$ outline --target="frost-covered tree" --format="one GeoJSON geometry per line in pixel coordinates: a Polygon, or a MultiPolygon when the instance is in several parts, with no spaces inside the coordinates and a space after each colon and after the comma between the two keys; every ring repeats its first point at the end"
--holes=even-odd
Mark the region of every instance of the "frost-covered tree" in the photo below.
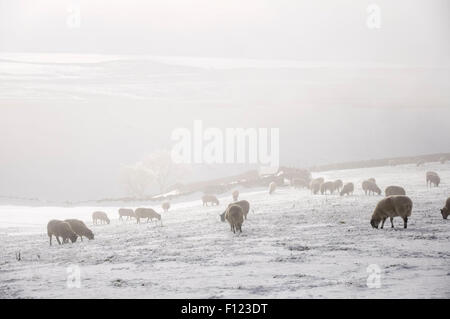
{"type": "Polygon", "coordinates": [[[123,167],[121,177],[122,182],[129,192],[137,196],[142,197],[148,194],[149,189],[156,186],[160,193],[165,192],[168,186],[181,181],[186,176],[189,171],[188,167],[185,165],[173,163],[170,153],[167,151],[158,151],[151,154],[142,160],[132,165],[123,167]]]}

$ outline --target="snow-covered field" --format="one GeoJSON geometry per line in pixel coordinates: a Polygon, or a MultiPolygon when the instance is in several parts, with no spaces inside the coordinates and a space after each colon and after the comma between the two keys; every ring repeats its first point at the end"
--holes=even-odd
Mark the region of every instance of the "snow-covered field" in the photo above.
{"type": "Polygon", "coordinates": [[[327,172],[313,175],[333,179],[338,178],[356,183],[354,196],[342,197],[335,195],[311,195],[308,190],[296,190],[289,187],[279,188],[275,195],[268,195],[266,189],[241,189],[241,198],[251,201],[251,211],[240,235],[231,233],[227,224],[220,222],[218,215],[230,200],[231,196],[221,197],[220,207],[202,207],[200,200],[189,198],[173,203],[171,211],[163,215],[163,226],[152,223],[138,225],[133,221],[122,222],[117,219],[117,207],[34,207],[0,206],[0,298],[7,298],[227,298],[415,298],[450,298],[450,220],[443,220],[439,211],[450,194],[450,164],[427,163],[423,168],[411,165],[327,172]],[[364,196],[360,186],[361,180],[374,176],[382,189],[389,185],[403,185],[414,203],[413,213],[406,230],[402,228],[402,219],[395,218],[396,229],[373,230],[368,222],[374,207],[382,196],[364,196]],[[50,247],[46,233],[46,224],[50,218],[63,219],[70,217],[84,219],[95,234],[95,240],[50,247]],[[90,217],[93,210],[105,210],[112,219],[111,224],[93,226],[90,217]],[[426,189],[425,174],[426,170],[435,170],[441,175],[442,183],[439,188],[426,189]],[[74,288],[66,283],[76,273],[75,268],[80,270],[80,288],[74,288]],[[378,282],[370,270],[379,268],[380,288],[370,288],[366,283],[378,282]],[[19,251],[22,260],[15,260],[19,251]]]}

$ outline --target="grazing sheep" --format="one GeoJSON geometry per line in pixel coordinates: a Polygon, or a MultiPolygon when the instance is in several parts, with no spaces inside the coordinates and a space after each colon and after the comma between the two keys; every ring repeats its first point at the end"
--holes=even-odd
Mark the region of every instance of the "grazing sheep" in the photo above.
{"type": "Polygon", "coordinates": [[[334,191],[334,182],[329,181],[327,182],[322,183],[320,187],[320,191],[322,195],[327,193],[325,192],[329,191],[331,195],[334,191]]]}
{"type": "Polygon", "coordinates": [[[94,239],[94,235],[93,233],[86,225],[83,221],[76,219],[66,219],[65,222],[69,223],[70,226],[73,231],[80,237],[81,241],[83,241],[83,236],[87,237],[90,240],[94,239]]]}
{"type": "Polygon", "coordinates": [[[168,212],[170,208],[170,202],[163,202],[162,204],[162,208],[164,212],[168,212]]]}
{"type": "Polygon", "coordinates": [[[239,193],[239,191],[238,190],[234,190],[232,193],[233,202],[234,201],[238,201],[239,193]]]}
{"type": "Polygon", "coordinates": [[[291,181],[291,185],[295,187],[296,188],[304,188],[308,187],[309,184],[307,180],[306,179],[298,178],[293,178],[291,181]]]}
{"type": "Polygon", "coordinates": [[[449,217],[450,211],[450,197],[448,198],[447,198],[444,208],[441,209],[441,212],[443,219],[447,219],[448,215],[449,217]]]}
{"type": "Polygon", "coordinates": [[[394,228],[393,219],[394,217],[398,216],[402,218],[404,222],[404,228],[407,228],[407,224],[408,218],[411,214],[413,204],[410,198],[406,196],[402,195],[393,195],[395,196],[390,196],[383,199],[378,203],[374,211],[370,222],[373,228],[377,228],[381,221],[381,230],[384,226],[385,221],[389,216],[391,223],[391,227],[394,228]]]}
{"type": "MultiPolygon", "coordinates": [[[[367,195],[367,193],[369,190],[369,185],[371,182],[367,180],[364,180],[362,183],[362,188],[366,195],[367,195]]],[[[370,192],[369,193],[370,195],[370,192]]]]}
{"type": "Polygon", "coordinates": [[[237,205],[241,207],[244,215],[244,219],[247,219],[247,216],[249,211],[250,205],[248,201],[246,200],[243,200],[235,202],[229,204],[227,208],[220,216],[222,222],[225,222],[225,216],[228,208],[232,205],[237,205]]]}
{"type": "Polygon", "coordinates": [[[426,173],[426,178],[427,186],[431,187],[433,183],[436,187],[438,187],[440,183],[440,179],[439,175],[435,172],[431,171],[427,172],[426,173]]]}
{"type": "Polygon", "coordinates": [[[362,184],[362,188],[367,196],[368,193],[370,195],[376,193],[379,195],[380,195],[382,191],[381,190],[374,182],[368,180],[364,180],[362,184]]]}
{"type": "Polygon", "coordinates": [[[350,182],[344,185],[340,193],[340,197],[341,196],[353,194],[354,188],[354,184],[350,182]]]}
{"type": "Polygon", "coordinates": [[[110,221],[106,213],[101,211],[95,211],[97,212],[93,212],[92,216],[93,222],[93,224],[97,224],[97,221],[100,221],[100,224],[106,223],[109,224],[110,222],[110,221]]]}
{"type": "Polygon", "coordinates": [[[325,182],[323,181],[325,181],[323,177],[318,177],[320,178],[315,178],[311,180],[311,183],[315,182],[319,182],[321,184],[325,182]]]}
{"type": "Polygon", "coordinates": [[[385,190],[385,196],[400,195],[406,195],[405,189],[403,187],[397,186],[388,186],[385,190]]]}
{"type": "Polygon", "coordinates": [[[340,192],[343,186],[343,184],[342,180],[338,179],[333,182],[334,190],[338,190],[336,191],[340,192]]]}
{"type": "Polygon", "coordinates": [[[126,218],[127,216],[127,220],[131,218],[136,218],[136,216],[133,210],[134,209],[121,208],[118,210],[119,214],[119,219],[122,220],[123,220],[124,215],[126,218]]]}
{"type": "Polygon", "coordinates": [[[419,160],[418,162],[417,160],[416,166],[419,167],[424,165],[425,163],[425,161],[423,160],[419,160]]]}
{"type": "Polygon", "coordinates": [[[216,196],[212,195],[204,195],[202,198],[203,206],[208,206],[208,203],[212,203],[212,205],[219,205],[219,201],[216,196]]]}
{"type": "Polygon", "coordinates": [[[61,244],[59,237],[62,237],[64,243],[68,242],[68,239],[70,239],[72,243],[75,243],[77,239],[77,235],[71,228],[70,224],[66,222],[59,220],[52,220],[48,222],[47,229],[47,233],[49,237],[50,245],[51,247],[52,243],[52,234],[56,237],[58,244],[62,245],[61,244]]]}
{"type": "Polygon", "coordinates": [[[269,194],[273,194],[275,192],[277,185],[275,182],[271,182],[269,185],[269,194]]]}
{"type": "Polygon", "coordinates": [[[159,214],[154,210],[150,208],[137,208],[135,211],[137,222],[138,223],[140,223],[140,219],[143,218],[147,218],[147,223],[150,220],[156,219],[160,221],[162,225],[161,217],[161,215],[159,214]]]}
{"type": "Polygon", "coordinates": [[[236,231],[238,231],[242,233],[242,225],[244,221],[244,214],[242,208],[238,205],[230,205],[227,209],[226,211],[225,218],[228,222],[230,225],[232,233],[236,233],[236,231]]]}
{"type": "Polygon", "coordinates": [[[313,194],[317,194],[319,191],[323,182],[320,180],[313,180],[311,183],[310,187],[311,191],[313,194]]]}

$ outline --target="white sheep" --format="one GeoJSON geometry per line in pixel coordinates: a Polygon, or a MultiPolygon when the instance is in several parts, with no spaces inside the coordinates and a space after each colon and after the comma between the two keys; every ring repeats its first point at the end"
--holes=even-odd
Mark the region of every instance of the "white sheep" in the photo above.
{"type": "Polygon", "coordinates": [[[411,215],[413,205],[412,201],[409,197],[402,195],[397,195],[393,196],[389,196],[379,201],[374,211],[370,222],[373,228],[377,228],[381,221],[381,230],[383,227],[386,219],[389,217],[391,222],[391,227],[394,228],[393,219],[394,217],[398,216],[402,218],[404,222],[404,228],[407,228],[407,223],[408,219],[411,215]]]}

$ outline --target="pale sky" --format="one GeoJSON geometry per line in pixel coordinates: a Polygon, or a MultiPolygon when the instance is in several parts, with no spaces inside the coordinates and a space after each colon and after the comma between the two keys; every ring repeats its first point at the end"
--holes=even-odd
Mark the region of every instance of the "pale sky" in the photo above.
{"type": "Polygon", "coordinates": [[[249,58],[284,58],[304,60],[360,61],[397,63],[438,64],[449,64],[450,50],[450,4],[447,0],[355,1],[350,0],[342,1],[327,0],[315,1],[281,0],[213,0],[151,0],[147,1],[131,0],[82,0],[78,1],[58,0],[0,0],[0,51],[7,51],[114,53],[142,53],[156,55],[249,58]],[[366,25],[368,4],[376,3],[381,9],[381,29],[369,30],[366,25]],[[68,28],[67,23],[70,8],[80,8],[80,28],[68,28]]]}

